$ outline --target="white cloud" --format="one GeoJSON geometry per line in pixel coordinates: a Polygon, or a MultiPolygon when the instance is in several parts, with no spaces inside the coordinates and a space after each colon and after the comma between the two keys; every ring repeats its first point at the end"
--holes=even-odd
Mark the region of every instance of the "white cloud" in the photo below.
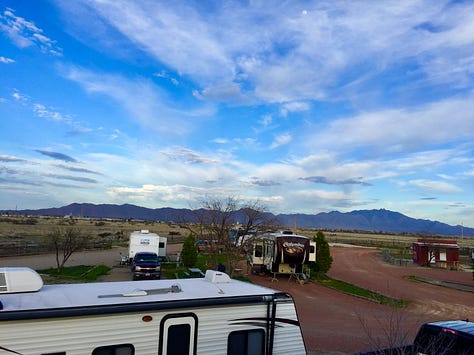
{"type": "Polygon", "coordinates": [[[206,109],[198,110],[179,111],[178,108],[171,108],[167,106],[167,100],[163,92],[151,82],[141,78],[137,78],[133,80],[117,74],[99,73],[76,67],[70,67],[65,70],[65,77],[80,84],[86,92],[92,95],[99,95],[111,98],[127,111],[132,119],[136,119],[144,128],[164,133],[183,135],[189,132],[191,121],[184,119],[197,115],[205,115],[210,113],[206,109]]]}
{"type": "Polygon", "coordinates": [[[19,16],[16,16],[14,10],[7,8],[4,12],[0,14],[0,30],[8,36],[17,47],[24,48],[34,45],[38,46],[41,50],[43,52],[58,56],[62,56],[62,49],[56,45],[56,42],[45,35],[43,30],[38,27],[32,22],[25,19],[19,16]]]}
{"type": "Polygon", "coordinates": [[[0,56],[0,63],[9,64],[13,63],[16,61],[14,60],[13,59],[2,56],[0,56]]]}
{"type": "Polygon", "coordinates": [[[51,119],[58,122],[71,122],[71,118],[65,116],[59,112],[55,110],[52,110],[48,108],[42,104],[37,103],[33,105],[33,110],[38,117],[51,119]]]}
{"type": "Polygon", "coordinates": [[[448,143],[470,140],[474,133],[474,121],[471,116],[474,111],[474,96],[469,96],[464,98],[453,98],[409,109],[390,109],[358,114],[353,117],[335,120],[329,123],[325,127],[314,134],[310,134],[306,139],[313,147],[328,147],[346,150],[351,150],[357,148],[371,148],[373,156],[382,155],[388,153],[407,152],[448,143]]]}
{"type": "Polygon", "coordinates": [[[273,142],[270,147],[270,149],[274,149],[281,146],[289,144],[292,140],[292,135],[288,133],[283,133],[283,134],[276,136],[275,137],[273,142]]]}
{"type": "MultiPolygon", "coordinates": [[[[319,1],[304,7],[298,2],[278,3],[271,6],[261,2],[216,4],[210,8],[180,2],[171,7],[157,2],[103,1],[84,4],[58,3],[66,11],[70,11],[70,21],[77,21],[77,12],[88,18],[88,26],[98,27],[89,31],[91,36],[111,33],[104,30],[107,25],[119,32],[139,49],[148,53],[181,75],[191,78],[203,89],[196,91],[196,96],[222,99],[249,98],[253,95],[259,100],[272,103],[288,103],[281,113],[292,112],[291,103],[323,99],[335,100],[351,93],[340,89],[341,85],[357,83],[355,91],[369,91],[368,82],[381,73],[401,64],[410,64],[414,71],[441,83],[456,83],[473,69],[472,51],[473,35],[472,27],[473,17],[472,4],[446,6],[446,1],[384,2],[361,1],[354,3],[327,1],[319,1]],[[454,76],[449,73],[454,70],[459,74],[454,76]]],[[[100,37],[91,44],[111,42],[100,37]]],[[[83,24],[78,22],[75,26],[82,32],[83,24]]],[[[123,53],[123,47],[116,47],[117,52],[123,53]]]]}
{"type": "Polygon", "coordinates": [[[285,103],[283,104],[281,109],[281,113],[284,117],[288,115],[288,113],[295,112],[300,112],[307,111],[310,109],[310,105],[308,103],[304,102],[288,102],[290,103],[285,103]]]}
{"type": "Polygon", "coordinates": [[[428,191],[446,193],[460,192],[462,190],[455,185],[444,181],[429,180],[423,179],[412,180],[408,181],[408,184],[428,191]]]}

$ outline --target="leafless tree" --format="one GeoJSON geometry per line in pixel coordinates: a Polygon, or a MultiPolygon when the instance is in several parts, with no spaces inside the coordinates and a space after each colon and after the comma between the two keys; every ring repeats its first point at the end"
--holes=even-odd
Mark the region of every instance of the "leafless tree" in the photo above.
{"type": "Polygon", "coordinates": [[[233,267],[232,262],[236,257],[240,255],[242,246],[238,247],[230,237],[231,230],[238,225],[241,229],[241,234],[247,234],[251,230],[259,229],[257,230],[267,229],[274,221],[273,215],[266,212],[266,208],[259,202],[246,203],[240,201],[234,197],[229,197],[222,199],[210,197],[206,197],[201,202],[201,208],[194,210],[194,216],[197,222],[195,223],[185,223],[186,227],[200,240],[204,242],[206,246],[206,251],[213,255],[215,265],[217,265],[217,256],[222,253],[226,258],[226,268],[231,272],[233,267]]]}
{"type": "Polygon", "coordinates": [[[79,229],[71,227],[65,228],[57,228],[46,236],[49,242],[55,253],[57,269],[58,274],[59,273],[73,253],[79,250],[83,249],[87,241],[88,237],[82,233],[79,229]]]}
{"type": "Polygon", "coordinates": [[[413,339],[410,338],[409,332],[409,328],[407,325],[407,312],[406,310],[393,305],[388,305],[386,314],[381,317],[372,317],[369,319],[359,314],[358,317],[363,329],[367,336],[368,343],[371,348],[381,350],[373,350],[373,354],[386,354],[397,355],[406,354],[406,346],[413,343],[413,339]],[[378,329],[377,333],[382,335],[374,335],[373,329],[378,329]]]}

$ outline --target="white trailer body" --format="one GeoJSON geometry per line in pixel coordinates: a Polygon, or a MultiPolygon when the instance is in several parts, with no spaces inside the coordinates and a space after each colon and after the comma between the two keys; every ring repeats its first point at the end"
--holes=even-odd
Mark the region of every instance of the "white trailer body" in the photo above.
{"type": "Polygon", "coordinates": [[[157,254],[160,259],[165,258],[167,254],[167,238],[159,236],[158,234],[149,232],[149,230],[143,230],[139,231],[135,231],[130,234],[129,245],[129,260],[133,259],[133,258],[137,252],[153,252],[157,254]]]}
{"type": "MultiPolygon", "coordinates": [[[[9,268],[0,269],[0,279],[5,284],[0,286],[0,354],[13,354],[36,355],[41,354],[92,355],[115,354],[127,355],[222,354],[262,354],[306,354],[304,343],[294,303],[288,294],[252,284],[230,279],[226,274],[210,270],[206,272],[205,278],[146,281],[53,285],[46,285],[37,290],[36,282],[32,292],[16,293],[9,285],[10,273],[9,268]]],[[[25,272],[35,273],[32,269],[23,268],[25,272]]]]}
{"type": "Polygon", "coordinates": [[[256,236],[252,236],[249,240],[252,246],[251,251],[252,268],[256,271],[264,271],[276,274],[302,274],[304,266],[309,262],[316,262],[316,243],[305,236],[297,235],[287,231],[280,231],[273,233],[267,233],[256,236]]]}

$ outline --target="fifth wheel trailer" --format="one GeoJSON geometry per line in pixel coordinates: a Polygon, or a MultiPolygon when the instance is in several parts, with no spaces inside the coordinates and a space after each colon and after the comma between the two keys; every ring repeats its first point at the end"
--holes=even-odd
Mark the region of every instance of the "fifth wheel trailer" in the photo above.
{"type": "Polygon", "coordinates": [[[41,277],[30,268],[2,268],[0,272],[0,354],[49,355],[110,355],[141,355],[160,354],[164,355],[219,354],[239,355],[248,354],[262,355],[277,354],[306,354],[304,343],[294,303],[290,295],[275,290],[231,279],[225,273],[208,270],[204,278],[149,281],[135,281],[57,285],[43,285],[41,277]]]}
{"type": "Polygon", "coordinates": [[[316,262],[316,243],[305,236],[294,234],[290,231],[280,231],[272,233],[268,233],[252,236],[245,241],[251,245],[251,251],[252,269],[258,272],[263,271],[272,273],[287,274],[299,274],[303,273],[304,266],[309,262],[316,262]]]}

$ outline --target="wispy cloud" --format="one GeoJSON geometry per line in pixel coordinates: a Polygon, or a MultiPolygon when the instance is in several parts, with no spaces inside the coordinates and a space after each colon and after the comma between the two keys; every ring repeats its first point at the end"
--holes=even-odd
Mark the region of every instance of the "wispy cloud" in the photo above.
{"type": "Polygon", "coordinates": [[[57,111],[49,109],[44,105],[43,104],[35,103],[37,104],[33,104],[33,110],[34,112],[38,117],[50,119],[59,122],[71,122],[71,118],[67,116],[65,116],[61,113],[57,111]]]}
{"type": "Polygon", "coordinates": [[[285,145],[289,144],[292,140],[292,135],[288,133],[284,133],[275,137],[273,142],[270,147],[270,149],[274,149],[279,147],[285,145]]]}
{"type": "Polygon", "coordinates": [[[371,154],[378,155],[384,155],[388,153],[412,152],[427,147],[435,147],[442,144],[470,140],[474,133],[474,120],[472,120],[472,112],[474,112],[474,97],[470,95],[463,98],[453,98],[412,108],[402,109],[390,109],[358,114],[352,117],[334,120],[315,133],[310,133],[305,139],[309,145],[324,147],[330,146],[334,149],[352,150],[359,148],[371,148],[371,154]]]}
{"type": "Polygon", "coordinates": [[[16,15],[14,10],[10,8],[6,8],[0,15],[0,30],[8,36],[17,47],[24,48],[35,45],[40,48],[42,52],[57,56],[62,56],[62,48],[59,47],[54,40],[45,35],[43,30],[38,27],[32,22],[27,20],[22,17],[16,15]]]}
{"type": "Polygon", "coordinates": [[[83,173],[93,174],[98,175],[102,175],[101,173],[94,171],[93,171],[89,169],[72,166],[69,166],[61,164],[57,164],[56,167],[66,170],[74,172],[83,173]]]}
{"type": "Polygon", "coordinates": [[[52,158],[57,160],[61,160],[67,162],[71,162],[75,163],[78,162],[77,160],[65,154],[57,152],[42,150],[36,149],[35,151],[41,154],[52,158]]]}
{"type": "Polygon", "coordinates": [[[0,63],[7,64],[15,63],[15,60],[6,57],[0,56],[0,63]]]}
{"type": "Polygon", "coordinates": [[[78,182],[93,183],[97,183],[97,180],[85,177],[68,175],[54,174],[46,174],[43,176],[50,177],[60,180],[69,180],[78,182]]]}
{"type": "Polygon", "coordinates": [[[309,177],[299,178],[302,180],[307,181],[318,184],[339,185],[358,185],[371,186],[371,184],[363,181],[359,178],[360,179],[353,179],[337,180],[333,180],[323,176],[313,176],[309,177]]]}
{"type": "Polygon", "coordinates": [[[170,159],[184,161],[191,164],[205,164],[216,163],[219,161],[214,158],[208,158],[204,157],[200,154],[187,148],[181,147],[177,147],[173,150],[169,149],[167,150],[161,151],[161,155],[162,154],[170,159]]]}
{"type": "Polygon", "coordinates": [[[24,162],[25,160],[25,159],[13,156],[0,155],[0,161],[3,162],[24,162]]]}
{"type": "Polygon", "coordinates": [[[445,193],[460,192],[461,190],[459,187],[453,184],[442,181],[422,179],[418,179],[409,181],[408,180],[408,184],[422,189],[423,190],[445,193]]]}
{"type": "Polygon", "coordinates": [[[138,121],[144,128],[159,132],[180,135],[188,133],[193,123],[188,118],[198,116],[203,116],[211,114],[206,107],[191,109],[187,107],[181,110],[177,107],[171,107],[171,103],[162,90],[146,79],[137,77],[132,79],[116,74],[98,73],[79,67],[70,67],[62,69],[65,77],[81,85],[85,91],[92,95],[99,95],[111,98],[127,111],[130,117],[138,121]]]}

